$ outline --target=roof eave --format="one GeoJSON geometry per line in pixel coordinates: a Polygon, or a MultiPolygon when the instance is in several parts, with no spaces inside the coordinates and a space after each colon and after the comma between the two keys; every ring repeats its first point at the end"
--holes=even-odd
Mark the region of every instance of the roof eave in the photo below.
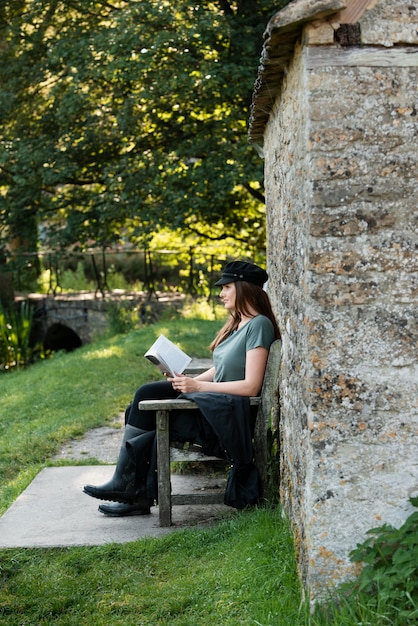
{"type": "Polygon", "coordinates": [[[300,36],[304,24],[309,22],[327,17],[346,8],[347,2],[343,0],[293,0],[284,8],[275,14],[269,22],[264,34],[264,43],[257,78],[254,86],[250,111],[248,136],[251,144],[263,145],[265,128],[275,101],[280,93],[286,67],[293,55],[295,46],[300,36]]]}

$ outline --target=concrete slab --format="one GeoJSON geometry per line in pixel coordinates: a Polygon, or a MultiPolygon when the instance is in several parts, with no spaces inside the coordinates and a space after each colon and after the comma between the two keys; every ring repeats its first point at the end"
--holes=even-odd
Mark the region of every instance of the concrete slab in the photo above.
{"type": "MultiPolygon", "coordinates": [[[[0,548],[35,547],[59,547],[97,545],[112,543],[125,543],[145,537],[161,536],[181,528],[197,525],[206,525],[233,513],[233,509],[224,505],[189,505],[173,507],[173,526],[169,528],[159,528],[158,507],[152,507],[150,516],[137,516],[118,518],[107,517],[98,511],[99,501],[84,494],[82,490],[86,483],[99,485],[108,481],[113,474],[115,466],[79,466],[53,467],[43,469],[0,519],[0,548]]],[[[173,492],[182,493],[205,488],[224,488],[223,479],[182,475],[172,475],[173,492]]]]}

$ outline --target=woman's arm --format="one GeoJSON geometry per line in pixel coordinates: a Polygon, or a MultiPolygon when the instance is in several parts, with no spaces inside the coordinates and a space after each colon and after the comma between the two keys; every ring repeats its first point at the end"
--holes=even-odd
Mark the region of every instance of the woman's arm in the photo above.
{"type": "Polygon", "coordinates": [[[213,368],[194,378],[183,376],[168,379],[172,384],[174,389],[182,393],[193,392],[213,392],[226,393],[244,396],[254,396],[258,394],[262,386],[268,355],[268,349],[261,347],[253,349],[246,352],[245,379],[237,381],[225,382],[213,382],[207,378],[210,371],[214,376],[214,368],[213,368]]]}
{"type": "Polygon", "coordinates": [[[195,380],[206,381],[213,381],[213,380],[215,373],[215,367],[213,367],[192,378],[195,380]]]}

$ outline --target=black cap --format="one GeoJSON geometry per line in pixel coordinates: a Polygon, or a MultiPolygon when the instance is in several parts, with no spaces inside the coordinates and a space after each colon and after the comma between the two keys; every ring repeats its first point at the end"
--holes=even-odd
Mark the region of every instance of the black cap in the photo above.
{"type": "Polygon", "coordinates": [[[220,278],[214,285],[219,286],[229,283],[240,281],[244,281],[263,287],[264,283],[268,280],[268,275],[266,271],[257,265],[251,263],[240,261],[235,261],[227,264],[223,270],[220,278]]]}

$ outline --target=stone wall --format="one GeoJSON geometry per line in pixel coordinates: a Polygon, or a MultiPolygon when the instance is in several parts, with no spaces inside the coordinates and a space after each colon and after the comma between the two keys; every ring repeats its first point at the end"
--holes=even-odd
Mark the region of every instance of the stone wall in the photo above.
{"type": "Polygon", "coordinates": [[[95,298],[95,294],[86,292],[83,294],[57,295],[53,297],[40,294],[31,294],[28,299],[34,309],[34,319],[36,326],[37,341],[43,344],[48,337],[47,344],[53,343],[47,347],[52,350],[71,349],[71,334],[74,334],[74,339],[78,339],[73,348],[88,343],[108,329],[107,309],[110,302],[95,298]]]}
{"type": "Polygon", "coordinates": [[[343,48],[334,43],[334,34],[341,26],[337,15],[305,26],[285,72],[281,92],[274,105],[264,135],[265,175],[268,218],[268,249],[269,291],[283,332],[283,361],[280,384],[281,402],[281,498],[294,527],[301,575],[314,599],[323,590],[355,574],[348,552],[365,539],[366,530],[386,522],[399,527],[412,511],[408,498],[418,493],[418,367],[417,344],[418,293],[417,222],[418,173],[417,162],[418,117],[417,112],[418,56],[417,7],[394,0],[372,2],[359,20],[360,44],[343,48]]]}

